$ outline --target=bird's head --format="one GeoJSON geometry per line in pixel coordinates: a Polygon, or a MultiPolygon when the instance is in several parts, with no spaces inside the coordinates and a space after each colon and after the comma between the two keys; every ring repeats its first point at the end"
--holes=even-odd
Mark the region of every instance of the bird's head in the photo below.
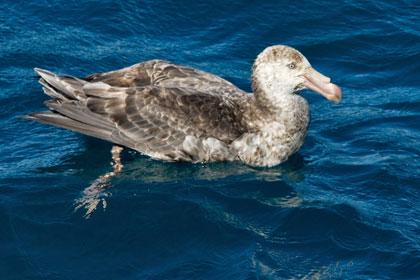
{"type": "Polygon", "coordinates": [[[305,57],[298,51],[288,46],[281,45],[277,45],[266,48],[263,52],[259,54],[255,61],[253,68],[253,86],[257,86],[271,96],[274,102],[280,102],[285,94],[293,94],[302,89],[310,89],[322,95],[329,100],[337,103],[341,101],[342,95],[340,88],[331,82],[331,79],[323,75],[314,69],[305,57]]]}

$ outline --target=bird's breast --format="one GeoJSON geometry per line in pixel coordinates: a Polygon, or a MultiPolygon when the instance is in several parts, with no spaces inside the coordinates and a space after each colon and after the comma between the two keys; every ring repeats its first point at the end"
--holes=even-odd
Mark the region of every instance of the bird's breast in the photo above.
{"type": "Polygon", "coordinates": [[[309,107],[305,99],[304,102],[300,102],[293,104],[288,108],[285,107],[277,116],[269,121],[261,121],[256,125],[259,130],[251,133],[246,133],[236,140],[231,145],[232,149],[236,152],[240,160],[250,165],[259,166],[273,166],[281,163],[287,160],[293,153],[297,152],[302,145],[306,136],[310,119],[309,107]]]}

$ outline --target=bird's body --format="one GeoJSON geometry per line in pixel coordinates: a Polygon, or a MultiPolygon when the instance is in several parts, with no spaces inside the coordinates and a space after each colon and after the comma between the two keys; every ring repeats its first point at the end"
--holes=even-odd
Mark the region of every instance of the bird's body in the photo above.
{"type": "Polygon", "coordinates": [[[252,166],[274,166],[284,161],[301,147],[307,132],[310,117],[308,102],[295,92],[301,89],[310,88],[320,92],[330,100],[339,101],[342,92],[334,85],[329,83],[329,79],[312,69],[304,56],[294,49],[284,46],[274,46],[268,48],[258,56],[253,68],[253,94],[246,93],[224,79],[206,72],[160,60],[154,60],[141,63],[120,70],[104,73],[94,74],[82,79],[69,76],[60,76],[45,70],[35,69],[41,76],[40,82],[44,87],[44,92],[53,98],[45,103],[51,110],[26,115],[25,118],[69,129],[131,148],[156,159],[175,161],[207,162],[229,160],[239,160],[252,166]],[[311,79],[306,77],[313,71],[314,87],[306,85],[311,79]]]}

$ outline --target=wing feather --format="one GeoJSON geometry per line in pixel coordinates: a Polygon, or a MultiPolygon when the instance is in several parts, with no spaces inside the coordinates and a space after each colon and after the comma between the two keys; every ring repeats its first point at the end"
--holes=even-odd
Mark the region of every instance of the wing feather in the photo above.
{"type": "Polygon", "coordinates": [[[180,89],[149,87],[138,87],[135,91],[128,92],[121,88],[116,97],[105,99],[91,98],[87,92],[87,108],[93,113],[106,117],[110,123],[114,123],[117,129],[135,141],[138,147],[144,146],[148,148],[169,145],[175,148],[180,146],[187,135],[203,139],[211,137],[218,139],[226,143],[230,143],[245,132],[245,128],[242,124],[239,115],[233,113],[239,111],[225,103],[223,98],[193,91],[188,89],[180,89]]]}
{"type": "Polygon", "coordinates": [[[101,82],[118,87],[133,87],[156,86],[170,88],[188,88],[203,92],[226,95],[244,94],[244,92],[228,81],[222,78],[204,71],[162,60],[153,60],[140,63],[120,70],[103,73],[95,73],[83,79],[90,82],[101,82]]]}
{"type": "MultiPolygon", "coordinates": [[[[191,141],[214,139],[229,144],[248,130],[242,122],[241,111],[227,94],[215,94],[211,91],[227,87],[232,92],[241,91],[221,78],[201,71],[163,61],[150,61],[117,71],[91,75],[83,80],[69,76],[60,76],[45,70],[36,69],[41,76],[40,82],[44,85],[44,92],[54,99],[45,103],[52,111],[34,113],[23,117],[72,130],[129,147],[151,156],[168,160],[199,160],[201,151],[197,151],[197,155],[193,154],[194,146],[185,147],[186,139],[196,139],[191,141]],[[181,83],[184,87],[170,87],[181,83]],[[196,85],[184,86],[193,81],[196,85]]],[[[195,141],[196,145],[204,145],[195,141]]]]}

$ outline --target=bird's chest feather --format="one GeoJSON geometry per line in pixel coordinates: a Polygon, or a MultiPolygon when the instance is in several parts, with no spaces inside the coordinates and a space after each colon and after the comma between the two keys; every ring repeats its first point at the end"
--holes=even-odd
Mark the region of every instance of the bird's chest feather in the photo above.
{"type": "Polygon", "coordinates": [[[247,133],[241,136],[240,138],[233,142],[231,147],[235,150],[240,160],[250,165],[261,166],[273,166],[285,161],[302,146],[307,132],[310,117],[309,112],[309,107],[304,107],[304,110],[291,110],[279,115],[277,119],[269,122],[264,122],[259,124],[259,130],[253,133],[247,133]]]}

